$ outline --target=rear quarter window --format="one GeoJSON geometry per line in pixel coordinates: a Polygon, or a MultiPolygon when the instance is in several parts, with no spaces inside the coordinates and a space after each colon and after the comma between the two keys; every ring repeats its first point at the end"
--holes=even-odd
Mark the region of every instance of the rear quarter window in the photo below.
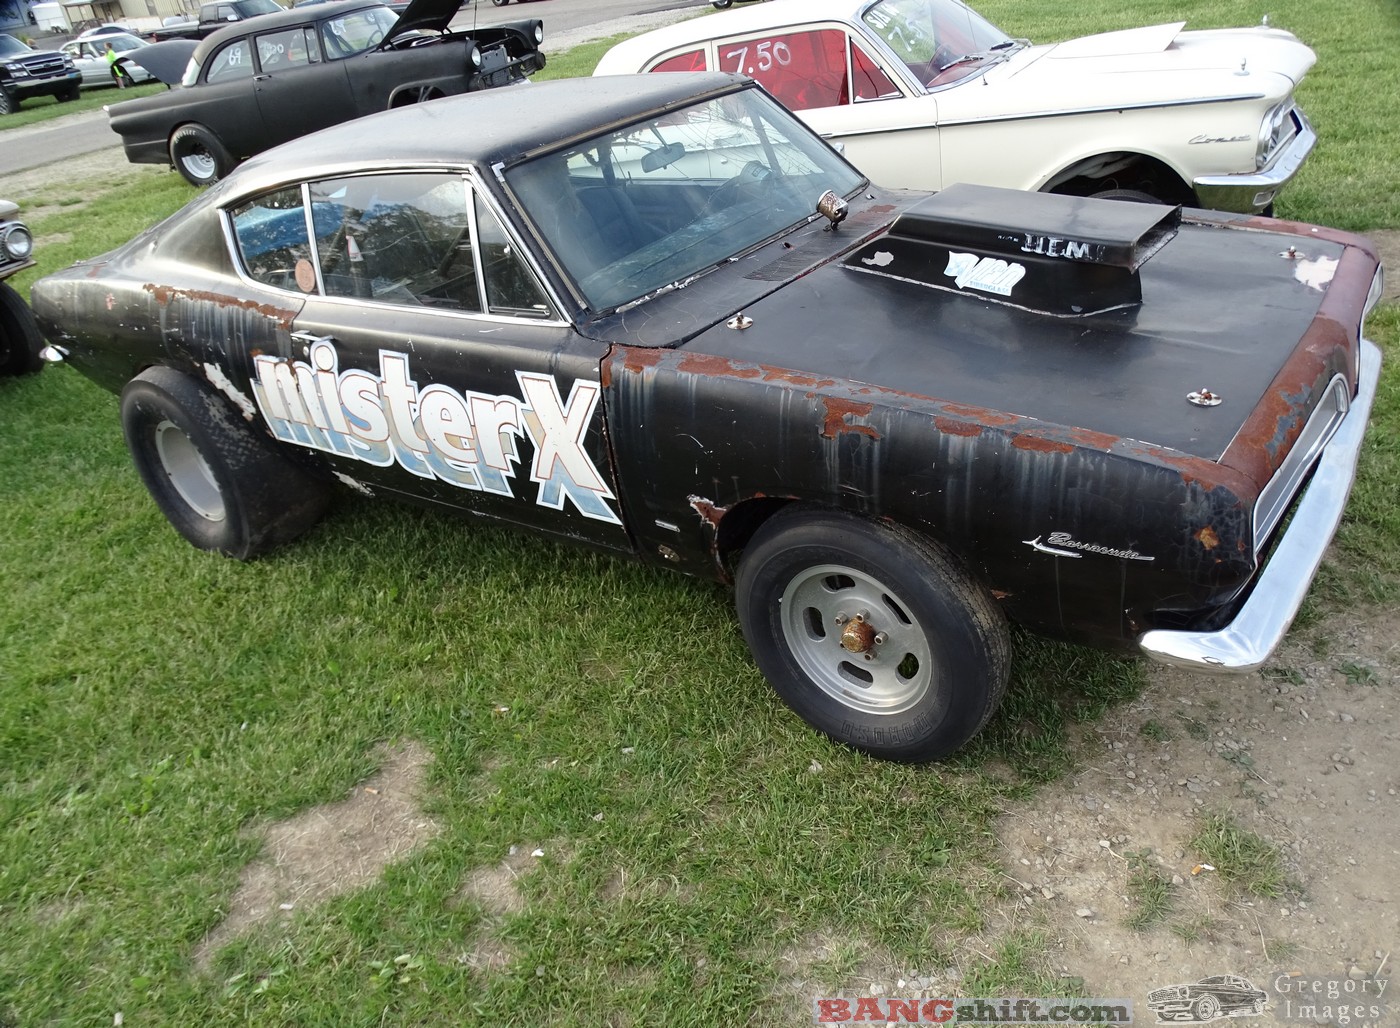
{"type": "Polygon", "coordinates": [[[680,72],[703,71],[708,70],[705,52],[701,50],[695,50],[667,58],[663,60],[649,70],[653,72],[680,72]]]}

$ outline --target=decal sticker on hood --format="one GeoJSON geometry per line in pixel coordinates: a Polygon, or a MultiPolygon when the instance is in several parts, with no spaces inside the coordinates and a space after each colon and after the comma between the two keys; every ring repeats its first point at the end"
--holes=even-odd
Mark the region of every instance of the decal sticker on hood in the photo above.
{"type": "Polygon", "coordinates": [[[953,278],[958,288],[970,288],[1003,296],[1010,296],[1015,285],[1024,277],[1026,269],[1023,265],[991,257],[979,257],[975,254],[950,251],[945,275],[953,278]]]}
{"type": "Polygon", "coordinates": [[[413,475],[440,480],[465,489],[514,498],[515,467],[521,460],[516,440],[527,437],[534,450],[529,479],[538,485],[536,504],[562,511],[566,499],[586,518],[622,525],[608,501],[615,499],[583,445],[600,397],[599,384],[575,379],[566,402],[550,375],[516,371],[521,396],[458,391],[439,383],[420,388],[411,377],[408,354],[380,349],[378,375],[362,369],[338,370],[338,353],[328,340],[312,343],[306,363],[265,355],[255,358],[254,395],[259,409],[277,439],[383,467],[397,463],[413,475]]]}

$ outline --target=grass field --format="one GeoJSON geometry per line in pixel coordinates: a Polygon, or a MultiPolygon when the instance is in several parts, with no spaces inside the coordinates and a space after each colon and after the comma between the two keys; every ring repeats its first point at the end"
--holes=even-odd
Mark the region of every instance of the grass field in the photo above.
{"type": "MultiPolygon", "coordinates": [[[[1033,935],[988,940],[980,956],[964,946],[1003,891],[994,849],[998,817],[1074,766],[1074,727],[1142,689],[1139,665],[1021,637],[1008,701],[985,733],[949,763],[922,769],[879,764],[821,740],[780,705],[748,660],[726,590],[423,510],[346,500],[304,541],[248,565],[194,551],[169,528],[135,477],[121,440],[116,399],[66,368],[0,383],[0,582],[0,1026],[125,1025],[776,1025],[807,1021],[811,997],[846,987],[870,967],[924,975],[957,967],[968,995],[1061,993],[1033,935]],[[263,853],[269,825],[345,795],[400,752],[431,753],[417,813],[400,823],[401,857],[363,887],[312,904],[310,886],[265,922],[209,953],[201,944],[237,902],[240,874],[263,853]]],[[[979,8],[1009,32],[1042,40],[1177,19],[1202,27],[1255,22],[1265,13],[1319,50],[1301,96],[1323,140],[1278,213],[1361,231],[1400,227],[1400,144],[1393,99],[1400,94],[1400,25],[1388,0],[1333,5],[1245,0],[990,0],[979,8]]],[[[1362,473],[1333,560],[1313,593],[1313,608],[1394,603],[1400,578],[1396,438],[1400,428],[1400,307],[1389,305],[1370,325],[1389,358],[1362,473]]],[[[116,245],[194,195],[173,173],[136,172],[54,183],[24,201],[45,271],[116,245]]],[[[551,61],[550,74],[587,73],[602,45],[551,61]]],[[[331,869],[348,839],[331,831],[319,865],[331,869]]],[[[384,849],[384,825],[352,844],[384,849]]]]}

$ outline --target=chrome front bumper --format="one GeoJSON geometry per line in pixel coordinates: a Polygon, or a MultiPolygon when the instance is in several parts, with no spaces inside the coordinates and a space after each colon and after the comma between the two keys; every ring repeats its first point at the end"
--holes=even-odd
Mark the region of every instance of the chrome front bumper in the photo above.
{"type": "Polygon", "coordinates": [[[1292,518],[1259,576],[1248,599],[1228,626],[1216,632],[1151,630],[1137,638],[1142,652],[1153,660],[1173,666],[1211,672],[1244,672],[1259,668],[1279,644],[1300,607],[1341,520],[1356,472],[1357,463],[1380,374],[1381,352],[1372,342],[1361,340],[1357,392],[1344,419],[1321,454],[1312,477],[1293,510],[1292,518]]]}
{"type": "Polygon", "coordinates": [[[1317,135],[1301,109],[1295,107],[1293,113],[1298,121],[1297,131],[1291,142],[1276,154],[1268,166],[1254,173],[1204,176],[1195,179],[1193,183],[1200,205],[1205,208],[1237,213],[1262,214],[1282,189],[1296,174],[1317,143],[1317,135]]]}

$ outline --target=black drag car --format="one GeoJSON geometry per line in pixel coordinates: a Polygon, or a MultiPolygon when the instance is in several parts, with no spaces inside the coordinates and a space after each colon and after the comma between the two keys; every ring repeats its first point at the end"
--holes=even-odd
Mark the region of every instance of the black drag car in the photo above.
{"type": "Polygon", "coordinates": [[[757,664],[785,701],[819,730],[880,757],[914,762],[947,755],[983,727],[1007,687],[1011,620],[1041,633],[1209,671],[1259,666],[1289,625],[1343,513],[1378,376],[1379,352],[1361,333],[1381,286],[1378,260],[1366,240],[1328,229],[1177,208],[962,186],[931,195],[876,187],[752,82],[735,76],[674,74],[549,82],[420,105],[329,130],[253,159],[179,213],[120,248],[37,282],[32,299],[46,336],[78,371],[121,395],[122,422],[135,465],[162,511],[193,545],[246,559],[311,528],[337,479],[355,491],[443,506],[736,585],[738,617],[757,664]]]}
{"type": "Polygon", "coordinates": [[[367,114],[485,88],[518,83],[545,65],[542,22],[535,18],[466,33],[448,28],[462,0],[413,0],[400,16],[377,0],[342,0],[239,21],[196,43],[177,40],[158,43],[131,56],[136,62],[177,89],[108,106],[110,125],[122,138],[127,158],[134,163],[170,164],[194,185],[206,185],[224,176],[242,159],[283,142],[367,114]]]}

